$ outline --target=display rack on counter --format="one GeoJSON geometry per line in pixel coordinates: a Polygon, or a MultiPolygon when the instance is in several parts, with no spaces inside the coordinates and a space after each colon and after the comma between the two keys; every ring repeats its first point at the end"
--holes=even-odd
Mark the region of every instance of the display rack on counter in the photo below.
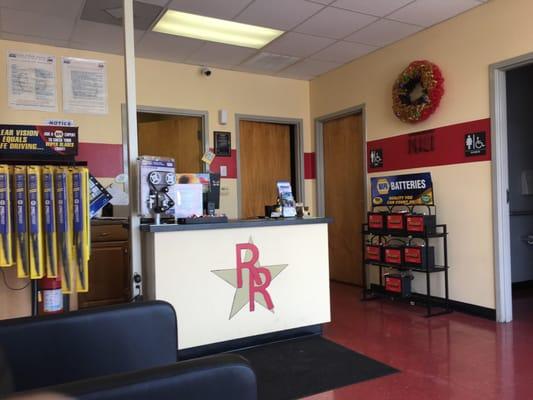
{"type": "Polygon", "coordinates": [[[424,206],[428,210],[428,214],[416,214],[414,210],[423,206],[400,206],[403,212],[398,211],[399,206],[373,206],[372,211],[368,213],[368,223],[362,224],[363,284],[364,289],[362,299],[366,301],[384,297],[389,299],[406,301],[412,304],[420,303],[426,307],[426,318],[452,312],[449,300],[449,293],[447,241],[448,233],[446,224],[436,224],[435,206],[424,206]],[[444,277],[444,299],[437,299],[432,296],[431,275],[435,273],[442,273],[444,277]],[[426,279],[426,294],[411,294],[410,281],[415,278],[413,273],[424,274],[426,279]],[[367,277],[369,268],[379,268],[379,284],[371,284],[369,288],[367,277]],[[443,252],[443,261],[440,265],[436,263],[436,251],[435,242],[442,246],[443,252]],[[397,274],[386,273],[386,271],[396,271],[397,274]],[[440,311],[433,311],[436,307],[440,311]]]}

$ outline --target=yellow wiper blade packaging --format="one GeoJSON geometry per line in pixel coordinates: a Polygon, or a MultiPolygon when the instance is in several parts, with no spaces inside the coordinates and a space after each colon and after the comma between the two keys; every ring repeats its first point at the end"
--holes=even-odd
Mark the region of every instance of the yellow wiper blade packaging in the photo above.
{"type": "Polygon", "coordinates": [[[37,166],[27,166],[28,211],[29,254],[30,266],[30,279],[37,279],[43,278],[45,274],[43,255],[43,237],[42,214],[41,169],[37,166]]]}
{"type": "Polygon", "coordinates": [[[71,169],[72,197],[72,203],[73,225],[75,262],[74,263],[76,272],[76,288],[78,292],[88,292],[88,274],[89,244],[89,200],[88,181],[89,177],[88,170],[80,167],[71,169]]]}
{"type": "Polygon", "coordinates": [[[55,169],[55,184],[57,227],[57,237],[59,250],[58,255],[58,259],[61,273],[62,283],[62,289],[64,293],[71,293],[73,288],[72,259],[72,234],[70,205],[69,174],[68,168],[64,167],[59,167],[55,169]]]}
{"type": "Polygon", "coordinates": [[[47,277],[54,278],[58,276],[57,259],[57,249],[56,226],[55,215],[56,217],[55,206],[54,173],[54,168],[46,165],[42,170],[43,201],[45,253],[46,255],[45,259],[46,273],[47,277]]]}
{"type": "Polygon", "coordinates": [[[13,257],[12,242],[11,200],[10,169],[8,165],[0,165],[0,238],[1,242],[0,247],[0,267],[11,267],[14,263],[13,257]]]}
{"type": "Polygon", "coordinates": [[[14,171],[15,201],[15,232],[17,275],[20,278],[26,278],[30,277],[30,271],[27,227],[27,195],[26,172],[26,166],[15,166],[14,171]]]}

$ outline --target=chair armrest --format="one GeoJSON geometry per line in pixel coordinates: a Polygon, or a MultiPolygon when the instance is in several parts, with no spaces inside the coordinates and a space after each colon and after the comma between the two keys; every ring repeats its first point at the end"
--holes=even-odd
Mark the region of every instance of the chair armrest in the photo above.
{"type": "Polygon", "coordinates": [[[257,387],[255,374],[246,360],[240,356],[232,354],[224,354],[185,361],[161,367],[74,382],[45,388],[46,392],[62,393],[80,400],[144,400],[148,399],[169,400],[183,399],[192,400],[220,399],[225,398],[235,400],[257,400],[257,387]]]}

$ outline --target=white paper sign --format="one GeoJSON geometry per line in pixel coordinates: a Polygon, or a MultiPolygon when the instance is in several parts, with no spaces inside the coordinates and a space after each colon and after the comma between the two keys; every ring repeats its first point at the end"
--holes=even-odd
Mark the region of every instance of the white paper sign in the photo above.
{"type": "Polygon", "coordinates": [[[104,61],[68,57],[62,57],[62,64],[63,96],[63,108],[65,112],[74,113],[108,114],[108,100],[107,67],[104,61]]]}
{"type": "Polygon", "coordinates": [[[9,107],[24,110],[32,110],[52,112],[58,112],[57,102],[56,81],[56,60],[54,56],[31,53],[21,53],[12,51],[8,51],[7,56],[7,73],[8,101],[9,107]]]}
{"type": "Polygon", "coordinates": [[[74,120],[70,120],[52,119],[48,119],[44,121],[44,125],[58,126],[67,127],[71,127],[75,126],[74,120]]]}

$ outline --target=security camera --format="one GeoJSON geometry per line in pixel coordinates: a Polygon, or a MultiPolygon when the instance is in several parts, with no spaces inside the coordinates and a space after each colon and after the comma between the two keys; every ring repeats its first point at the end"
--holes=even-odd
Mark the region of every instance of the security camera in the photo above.
{"type": "Polygon", "coordinates": [[[212,74],[212,70],[208,67],[202,67],[201,70],[201,74],[206,77],[210,77],[212,74]]]}

